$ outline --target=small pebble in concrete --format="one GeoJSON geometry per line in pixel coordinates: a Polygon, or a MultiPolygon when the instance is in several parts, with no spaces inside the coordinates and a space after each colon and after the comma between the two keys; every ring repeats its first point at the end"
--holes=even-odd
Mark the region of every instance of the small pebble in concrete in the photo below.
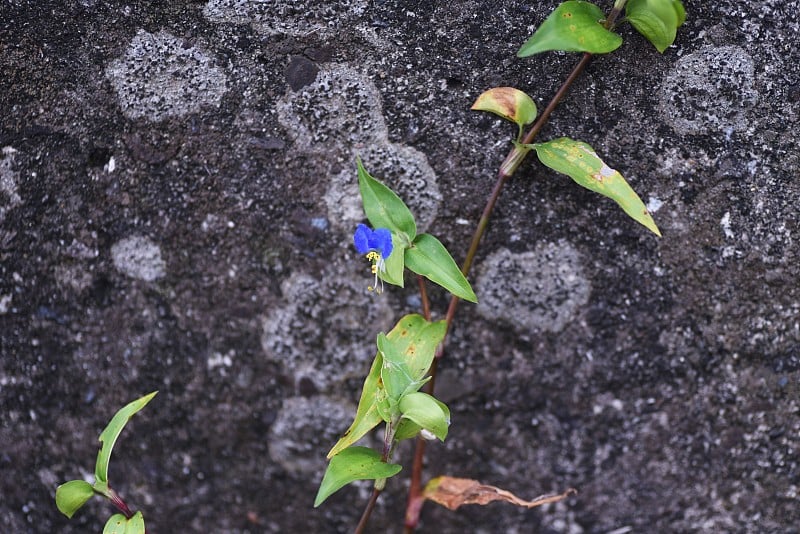
{"type": "Polygon", "coordinates": [[[476,285],[476,291],[479,301],[477,307],[479,313],[488,319],[502,319],[521,331],[546,331],[557,332],[562,330],[588,300],[592,287],[584,274],[581,257],[578,251],[563,239],[555,243],[540,244],[532,251],[516,253],[504,248],[495,252],[484,261],[476,285]]]}
{"type": "Polygon", "coordinates": [[[106,75],[115,89],[124,114],[130,118],[142,118],[152,121],[159,121],[172,116],[180,116],[199,111],[203,105],[217,106],[226,90],[227,77],[222,69],[214,65],[214,60],[199,47],[164,31],[153,34],[140,30],[129,45],[123,57],[111,63],[106,70],[106,75]]]}
{"type": "Polygon", "coordinates": [[[160,247],[147,237],[139,236],[130,236],[119,241],[112,246],[111,251],[114,265],[120,271],[130,277],[150,282],[165,276],[165,263],[162,258],[160,247]]]}
{"type": "Polygon", "coordinates": [[[14,295],[8,294],[6,295],[0,295],[0,314],[6,314],[10,310],[12,301],[14,295]]]}

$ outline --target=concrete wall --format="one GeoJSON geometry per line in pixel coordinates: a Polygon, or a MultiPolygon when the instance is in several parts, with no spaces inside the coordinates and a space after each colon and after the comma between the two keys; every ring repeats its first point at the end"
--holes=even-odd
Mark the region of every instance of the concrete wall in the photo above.
{"type": "MultiPolygon", "coordinates": [[[[557,2],[510,0],[399,1],[111,0],[11,0],[0,6],[0,517],[4,532],[99,532],[111,508],[97,500],[68,521],[54,507],[56,485],[92,474],[98,434],[116,409],[155,388],[161,392],[122,435],[111,463],[111,481],[133,507],[143,509],[151,532],[349,532],[368,495],[368,485],[343,490],[317,511],[311,507],[328,449],[349,423],[377,333],[420,305],[413,282],[378,297],[366,293],[370,270],[349,243],[361,216],[355,180],[355,156],[404,196],[421,221],[461,259],[514,127],[468,108],[482,90],[506,84],[524,89],[543,107],[577,60],[577,55],[551,53],[520,61],[513,54],[557,2]]],[[[481,304],[460,306],[437,386],[454,413],[447,443],[429,448],[429,475],[469,476],[528,497],[575,486],[579,495],[547,509],[526,511],[499,504],[451,512],[430,506],[423,512],[423,532],[793,532],[799,522],[800,222],[798,2],[686,1],[688,19],[674,46],[661,55],[626,25],[620,51],[594,60],[542,134],[543,139],[566,135],[586,141],[639,192],[665,235],[659,240],[631,221],[615,205],[529,160],[504,190],[472,275],[481,304]]],[[[374,514],[373,532],[400,532],[404,485],[393,481],[374,514]]],[[[431,288],[435,314],[444,312],[445,294],[431,288]]]]}

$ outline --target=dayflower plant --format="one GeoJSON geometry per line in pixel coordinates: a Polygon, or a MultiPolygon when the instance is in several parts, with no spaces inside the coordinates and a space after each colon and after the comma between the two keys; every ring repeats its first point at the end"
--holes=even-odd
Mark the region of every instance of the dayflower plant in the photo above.
{"type": "Polygon", "coordinates": [[[354,245],[359,254],[364,254],[368,260],[372,262],[371,271],[375,276],[374,286],[369,286],[368,289],[379,294],[383,292],[383,280],[379,278],[379,274],[386,273],[386,261],[390,256],[393,250],[392,235],[390,230],[386,228],[376,228],[374,230],[363,224],[359,224],[354,234],[354,245]]]}
{"type": "MultiPolygon", "coordinates": [[[[443,356],[443,343],[460,299],[477,302],[475,294],[466,278],[502,188],[530,152],[535,152],[542,165],[572,178],[577,184],[616,201],[627,215],[660,237],[660,232],[644,203],[620,173],[606,164],[589,144],[563,136],[546,142],[533,142],[566,91],[587,65],[593,54],[610,53],[622,44],[622,37],[614,31],[617,20],[624,10],[630,23],[662,53],[674,42],[677,28],[686,20],[682,0],[616,0],[607,17],[599,6],[583,0],[563,1],[518,52],[520,58],[551,50],[583,52],[582,58],[540,116],[533,98],[513,87],[499,87],[484,92],[473,105],[474,110],[489,111],[515,123],[519,128],[473,236],[461,269],[442,243],[431,234],[418,234],[413,214],[395,192],[368,173],[361,161],[357,160],[358,182],[365,215],[373,229],[360,223],[354,234],[355,248],[371,262],[376,285],[368,290],[382,293],[384,283],[404,287],[405,268],[418,275],[423,315],[405,315],[388,334],[378,334],[376,355],[364,384],[354,420],[328,454],[329,462],[313,505],[317,507],[342,487],[357,480],[374,480],[373,491],[354,533],[362,534],[387,479],[401,471],[401,465],[391,461],[398,442],[414,437],[446,439],[450,422],[450,409],[432,395],[438,360],[443,356]],[[424,277],[452,294],[445,319],[432,323],[424,277]],[[382,422],[385,426],[382,451],[355,445],[382,422]]],[[[486,504],[497,499],[528,508],[562,500],[575,493],[573,489],[527,502],[507,491],[469,479],[444,476],[434,478],[422,488],[425,442],[417,439],[404,522],[405,532],[411,532],[417,527],[423,502],[429,500],[453,510],[464,504],[486,504]]]]}

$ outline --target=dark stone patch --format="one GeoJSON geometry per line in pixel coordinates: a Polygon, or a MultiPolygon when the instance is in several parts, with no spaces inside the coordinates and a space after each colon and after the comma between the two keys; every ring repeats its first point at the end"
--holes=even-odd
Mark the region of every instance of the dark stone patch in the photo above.
{"type": "Polygon", "coordinates": [[[314,82],[319,71],[319,69],[314,62],[302,56],[293,56],[285,70],[285,75],[286,79],[293,91],[298,91],[304,87],[314,82]]]}

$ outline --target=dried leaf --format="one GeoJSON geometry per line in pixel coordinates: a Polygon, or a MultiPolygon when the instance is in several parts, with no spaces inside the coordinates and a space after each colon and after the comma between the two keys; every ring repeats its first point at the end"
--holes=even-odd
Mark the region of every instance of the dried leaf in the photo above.
{"type": "Polygon", "coordinates": [[[570,488],[561,494],[540,496],[530,501],[526,501],[507,491],[493,486],[482,484],[477,480],[440,476],[430,481],[426,486],[423,493],[423,498],[433,501],[449,509],[454,510],[465,504],[474,504],[485,505],[491,502],[501,500],[524,508],[532,508],[546,504],[557,502],[577,493],[575,489],[570,488]]]}

